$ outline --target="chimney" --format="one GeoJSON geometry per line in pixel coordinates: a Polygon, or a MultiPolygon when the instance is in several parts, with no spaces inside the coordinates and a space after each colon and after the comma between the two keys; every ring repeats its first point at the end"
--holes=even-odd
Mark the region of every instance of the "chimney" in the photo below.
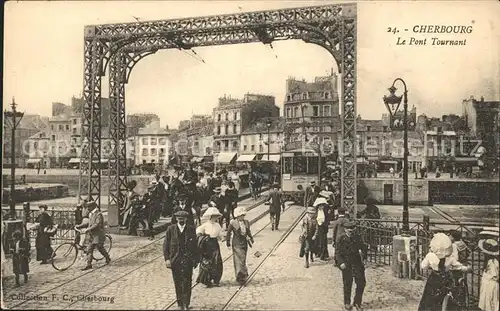
{"type": "Polygon", "coordinates": [[[484,102],[484,98],[485,97],[481,96],[481,102],[484,102]]]}

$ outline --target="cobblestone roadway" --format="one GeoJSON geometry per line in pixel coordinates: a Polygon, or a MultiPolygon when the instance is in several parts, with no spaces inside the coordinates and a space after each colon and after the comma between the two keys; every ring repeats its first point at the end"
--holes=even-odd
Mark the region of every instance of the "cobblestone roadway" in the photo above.
{"type": "MultiPolygon", "coordinates": [[[[6,306],[13,306],[17,308],[61,308],[72,302],[63,300],[63,295],[73,295],[92,292],[114,280],[129,273],[143,264],[162,256],[162,249],[163,235],[157,236],[158,240],[152,243],[146,239],[127,236],[113,235],[113,247],[111,253],[112,261],[111,265],[89,273],[88,271],[82,272],[79,268],[84,266],[84,262],[77,262],[71,269],[61,272],[54,270],[51,265],[40,265],[33,261],[30,266],[29,283],[18,288],[13,288],[14,280],[12,276],[7,277],[4,281],[3,293],[6,306]],[[46,301],[25,301],[24,295],[31,296],[35,295],[50,298],[46,301]],[[78,279],[57,289],[54,288],[78,277],[78,279]],[[55,294],[57,299],[52,300],[52,294],[55,294]],[[121,259],[117,258],[135,252],[121,259]],[[15,306],[20,303],[24,304],[15,306]]],[[[263,205],[251,210],[248,214],[248,219],[253,219],[269,209],[263,205]]],[[[251,198],[241,202],[239,205],[248,207],[256,203],[251,198]]],[[[101,308],[101,305],[91,304],[95,308],[101,308]]],[[[103,264],[97,264],[94,268],[98,267],[103,264]]],[[[148,266],[155,266],[154,262],[148,266]]],[[[151,282],[156,282],[154,277],[151,282]]]]}
{"type": "MultiPolygon", "coordinates": [[[[287,239],[275,252],[261,268],[255,277],[239,294],[228,307],[228,310],[343,310],[343,293],[341,272],[333,266],[333,262],[321,262],[315,261],[308,269],[304,268],[304,260],[298,257],[299,249],[298,239],[301,227],[297,227],[287,239]]],[[[366,310],[416,310],[424,283],[420,281],[405,281],[393,278],[387,266],[379,267],[369,265],[366,271],[367,285],[364,296],[364,306],[366,310]]],[[[333,250],[330,246],[330,254],[333,254],[333,250]]]]}

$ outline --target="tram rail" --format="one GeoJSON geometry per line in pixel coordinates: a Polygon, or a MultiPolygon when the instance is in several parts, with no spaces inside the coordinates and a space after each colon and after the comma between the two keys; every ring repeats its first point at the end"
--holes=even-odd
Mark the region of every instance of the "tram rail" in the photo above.
{"type": "MultiPolygon", "coordinates": [[[[102,268],[107,266],[98,266],[81,274],[50,288],[49,289],[37,294],[39,296],[43,296],[48,294],[53,291],[57,290],[90,274],[94,273],[98,271],[102,268]]],[[[163,256],[162,254],[136,267],[124,274],[103,285],[89,293],[86,293],[85,296],[89,296],[103,289],[117,281],[146,266],[152,263],[163,256]]],[[[113,258],[112,264],[123,261],[125,259],[130,257],[159,242],[162,242],[165,236],[164,232],[159,237],[144,245],[124,255],[117,258],[113,258]]],[[[265,200],[263,199],[258,201],[257,201],[249,207],[247,209],[248,212],[264,204],[265,200]]],[[[19,308],[21,306],[29,302],[31,300],[25,300],[16,304],[10,305],[9,309],[19,308]]],[[[266,212],[258,216],[250,221],[251,225],[264,217],[268,214],[268,210],[266,212]]],[[[75,301],[64,307],[67,308],[66,309],[79,302],[75,301]]],[[[68,271],[62,271],[62,273],[67,272],[68,271]]]]}

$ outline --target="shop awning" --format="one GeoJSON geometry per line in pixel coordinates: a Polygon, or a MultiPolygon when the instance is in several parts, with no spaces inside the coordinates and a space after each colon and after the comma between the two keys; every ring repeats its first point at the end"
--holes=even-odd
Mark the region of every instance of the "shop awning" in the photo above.
{"type": "Polygon", "coordinates": [[[232,162],[233,162],[237,155],[237,153],[226,152],[222,152],[220,153],[214,157],[214,162],[221,164],[229,164],[232,162]]]}
{"type": "Polygon", "coordinates": [[[244,155],[240,155],[236,161],[237,162],[250,162],[254,160],[256,156],[256,154],[242,154],[244,155]]]}
{"type": "Polygon", "coordinates": [[[464,162],[477,163],[477,158],[471,157],[456,157],[455,160],[455,162],[459,162],[464,163],[464,162]]]}
{"type": "Polygon", "coordinates": [[[269,157],[268,159],[268,155],[263,155],[262,159],[260,160],[262,161],[279,162],[281,157],[280,155],[269,155],[269,157]]]}
{"type": "Polygon", "coordinates": [[[68,163],[72,164],[73,163],[80,163],[80,158],[71,158],[68,163]]]}
{"type": "Polygon", "coordinates": [[[193,157],[190,162],[193,163],[200,163],[204,161],[204,158],[202,157],[193,157]]]}
{"type": "Polygon", "coordinates": [[[397,161],[391,160],[383,160],[381,161],[380,162],[380,163],[385,164],[397,164],[397,161]]]}
{"type": "Polygon", "coordinates": [[[34,164],[38,163],[43,159],[29,159],[25,162],[28,164],[34,164]]]}

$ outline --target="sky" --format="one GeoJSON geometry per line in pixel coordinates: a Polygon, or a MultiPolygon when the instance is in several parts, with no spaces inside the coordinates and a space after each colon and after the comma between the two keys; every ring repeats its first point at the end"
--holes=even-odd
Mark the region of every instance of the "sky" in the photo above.
{"type": "MultiPolygon", "coordinates": [[[[392,1],[362,1],[357,6],[358,17],[357,108],[363,119],[379,119],[386,110],[382,98],[395,78],[400,77],[406,81],[409,92],[409,106],[416,105],[418,114],[424,113],[429,116],[440,116],[446,113],[461,113],[461,101],[471,95],[488,100],[500,100],[500,5],[495,1],[457,1],[449,2],[427,1],[398,2],[392,1]],[[472,34],[411,34],[413,25],[473,25],[472,34]],[[438,37],[444,39],[467,39],[467,46],[422,46],[396,45],[398,35],[408,40],[412,36],[419,39],[438,37]],[[398,27],[402,35],[387,32],[388,27],[398,27]]],[[[85,25],[127,22],[135,22],[134,16],[143,21],[201,16],[336,3],[332,1],[125,1],[16,2],[11,1],[5,4],[4,67],[3,104],[9,103],[14,96],[20,111],[50,116],[52,102],[70,103],[72,96],[80,96],[83,88],[83,29],[85,25]]],[[[246,92],[274,95],[278,106],[283,107],[286,78],[291,77],[309,80],[329,74],[332,69],[337,73],[337,66],[330,54],[323,48],[297,40],[273,42],[273,49],[261,43],[244,44],[198,48],[193,49],[206,63],[201,62],[193,53],[176,50],[164,50],[143,59],[135,66],[126,89],[126,113],[153,112],[159,115],[162,125],[177,127],[179,120],[188,119],[192,114],[211,114],[220,97],[227,95],[241,99],[246,92]]],[[[103,77],[103,98],[108,96],[107,77],[103,77]]]]}

